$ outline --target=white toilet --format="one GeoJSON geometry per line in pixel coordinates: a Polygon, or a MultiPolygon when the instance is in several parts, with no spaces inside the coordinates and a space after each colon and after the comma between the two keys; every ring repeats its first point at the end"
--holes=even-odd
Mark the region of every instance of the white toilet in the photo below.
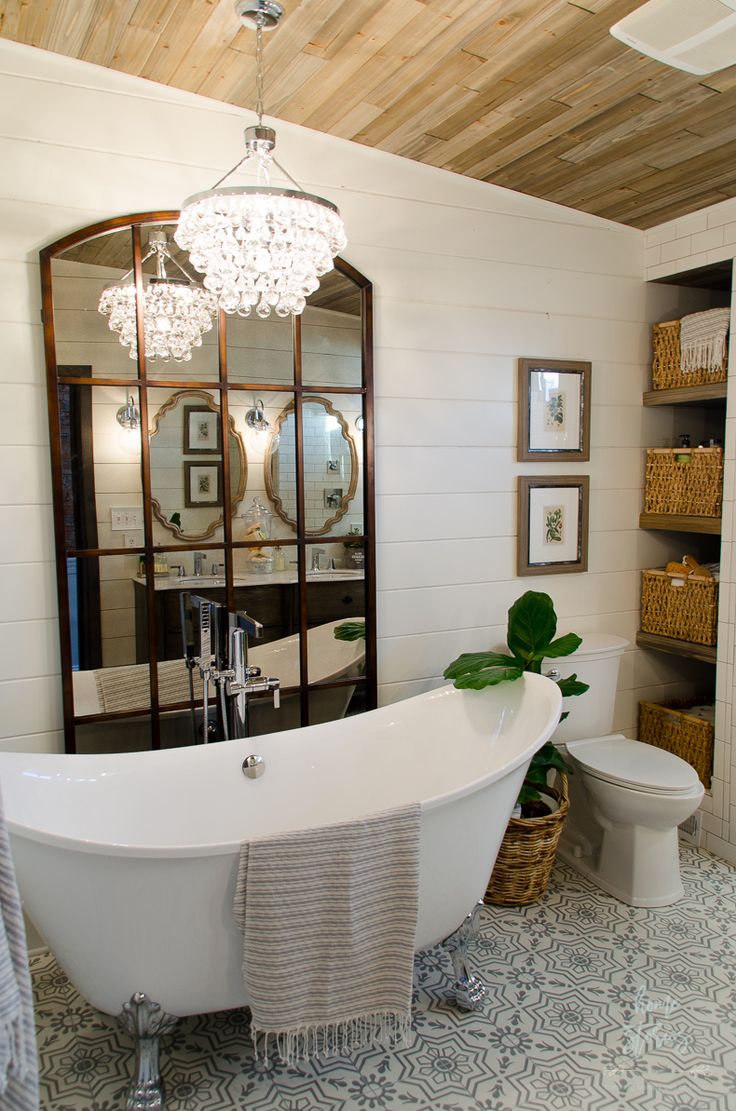
{"type": "Polygon", "coordinates": [[[705,791],[694,769],[679,757],[658,748],[611,733],[620,659],[629,641],[609,634],[586,634],[578,651],[564,659],[544,661],[543,672],[558,671],[563,678],[574,673],[591,687],[586,694],[562,700],[569,717],[559,725],[552,739],[575,770],[569,778],[570,809],[558,850],[560,856],[605,891],[629,905],[648,907],[663,906],[677,901],[683,893],[679,867],[678,826],[697,809],[705,791]]]}

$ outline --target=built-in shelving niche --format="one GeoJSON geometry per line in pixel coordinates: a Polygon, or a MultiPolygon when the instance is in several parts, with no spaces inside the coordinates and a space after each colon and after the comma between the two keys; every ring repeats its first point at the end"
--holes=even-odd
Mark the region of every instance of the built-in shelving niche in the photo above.
{"type": "MultiPolygon", "coordinates": [[[[727,383],[716,383],[675,389],[645,391],[642,404],[646,407],[671,406],[673,413],[673,433],[690,432],[696,444],[701,437],[724,437],[726,409],[727,383]]],[[[691,551],[701,563],[720,559],[721,518],[711,518],[660,514],[640,513],[639,528],[668,532],[672,536],[671,559],[680,559],[684,551],[691,551]]],[[[700,694],[715,688],[716,648],[639,631],[636,638],[638,646],[681,658],[687,662],[686,675],[700,694]]],[[[732,282],[732,263],[728,261],[678,273],[656,281],[661,284],[705,291],[711,296],[703,308],[730,305],[732,282]]]]}

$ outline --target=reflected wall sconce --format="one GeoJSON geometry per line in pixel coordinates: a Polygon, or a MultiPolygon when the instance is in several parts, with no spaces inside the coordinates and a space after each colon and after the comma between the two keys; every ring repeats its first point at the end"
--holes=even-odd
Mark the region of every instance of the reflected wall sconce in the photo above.
{"type": "Polygon", "coordinates": [[[116,418],[121,427],[128,431],[137,431],[140,427],[140,413],[138,408],[135,404],[133,396],[129,395],[125,405],[121,406],[117,411],[116,418]]]}
{"type": "Polygon", "coordinates": [[[274,158],[275,130],[263,125],[263,32],[275,29],[284,13],[281,5],[271,0],[236,0],[235,10],[242,23],[256,30],[256,92],[258,124],[245,129],[246,155],[209,190],[192,195],[183,202],[175,238],[180,247],[189,251],[191,264],[205,275],[204,286],[215,295],[222,311],[247,317],[253,309],[258,317],[267,318],[273,310],[279,318],[303,313],[307,297],[319,287],[319,278],[333,268],[333,259],[346,245],[345,229],[336,205],[304,190],[274,158]],[[255,186],[223,186],[223,182],[250,160],[256,160],[257,182],[255,186]],[[270,170],[274,165],[295,188],[279,188],[270,185],[270,170]]]}
{"type": "Polygon", "coordinates": [[[254,406],[246,412],[245,420],[247,427],[257,434],[267,434],[271,426],[265,416],[263,402],[259,399],[255,401],[254,406]]]}
{"type": "Polygon", "coordinates": [[[273,432],[272,426],[265,416],[263,400],[255,398],[253,407],[246,412],[245,419],[246,426],[257,438],[257,443],[261,444],[265,442],[266,437],[271,433],[274,449],[278,444],[281,438],[278,434],[273,432]]]}

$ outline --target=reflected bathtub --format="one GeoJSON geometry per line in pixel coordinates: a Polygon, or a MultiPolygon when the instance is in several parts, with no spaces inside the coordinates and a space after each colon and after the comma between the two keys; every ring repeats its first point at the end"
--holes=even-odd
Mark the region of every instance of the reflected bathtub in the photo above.
{"type": "MultiPolygon", "coordinates": [[[[365,641],[346,642],[335,638],[334,630],[346,620],[340,619],[309,629],[307,634],[309,683],[323,683],[364,674],[365,641]]],[[[131,751],[150,747],[149,726],[142,717],[82,723],[77,726],[78,752],[102,752],[131,751]]],[[[263,645],[256,643],[249,649],[249,664],[260,667],[263,675],[280,678],[282,689],[299,686],[299,635],[295,634],[263,645]]],[[[299,693],[282,695],[280,709],[274,710],[272,696],[256,696],[249,700],[250,735],[298,728],[301,722],[299,693]]],[[[310,692],[310,723],[315,724],[343,718],[356,688],[352,685],[310,692]]],[[[76,716],[101,714],[106,708],[98,687],[98,671],[91,670],[73,673],[74,704],[76,716]]],[[[191,719],[189,710],[165,712],[164,704],[161,716],[161,743],[163,747],[176,747],[191,740],[191,719]]],[[[127,672],[139,671],[138,681],[131,679],[132,688],[139,692],[124,709],[136,709],[147,703],[149,692],[148,664],[142,664],[127,668],[127,672]]],[[[183,662],[166,661],[163,667],[181,666],[181,690],[175,701],[188,700],[188,682],[183,662]]],[[[107,669],[108,675],[117,669],[107,669]]]]}
{"type": "Polygon", "coordinates": [[[242,938],[231,913],[240,842],[247,839],[350,820],[418,801],[421,805],[420,877],[416,949],[427,948],[452,934],[482,896],[530,757],[554,731],[561,710],[558,686],[543,677],[526,673],[521,679],[478,692],[445,687],[378,710],[307,728],[213,745],[107,755],[0,753],[0,780],[19,884],[26,910],[76,987],[96,1008],[115,1015],[134,992],[143,991],[174,1016],[241,1007],[249,1002],[241,974],[242,938]],[[240,765],[251,752],[263,756],[267,770],[259,779],[246,779],[240,765]]]}

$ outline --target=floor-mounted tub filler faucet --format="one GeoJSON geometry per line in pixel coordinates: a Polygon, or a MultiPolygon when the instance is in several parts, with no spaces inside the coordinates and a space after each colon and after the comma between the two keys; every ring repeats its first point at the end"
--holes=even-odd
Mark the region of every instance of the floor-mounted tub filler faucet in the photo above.
{"type": "Polygon", "coordinates": [[[226,606],[201,596],[184,592],[180,596],[180,610],[184,656],[188,670],[194,743],[198,743],[200,733],[202,741],[236,739],[248,736],[248,695],[272,691],[275,710],[280,706],[280,679],[271,677],[262,677],[260,668],[248,666],[248,636],[259,639],[263,636],[263,625],[244,612],[229,613],[226,606]],[[197,729],[194,689],[194,670],[199,671],[203,684],[202,729],[197,729]],[[214,707],[217,724],[210,723],[210,683],[214,684],[214,707]]]}

